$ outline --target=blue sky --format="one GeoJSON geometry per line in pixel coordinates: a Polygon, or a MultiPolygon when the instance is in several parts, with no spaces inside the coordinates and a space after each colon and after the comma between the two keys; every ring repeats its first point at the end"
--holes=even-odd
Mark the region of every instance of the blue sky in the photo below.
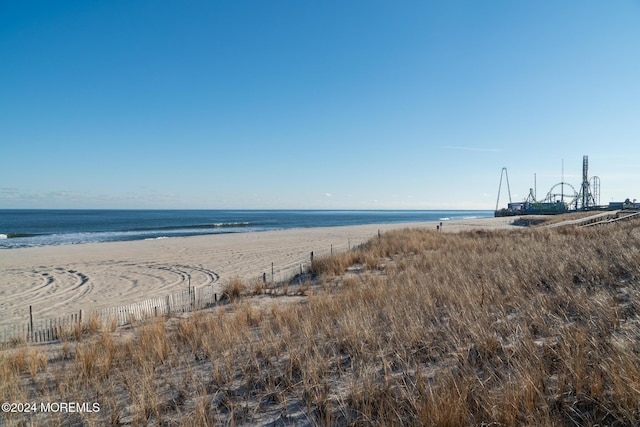
{"type": "Polygon", "coordinates": [[[561,180],[564,159],[564,180],[579,188],[583,155],[589,155],[591,173],[601,178],[601,203],[640,197],[640,1],[311,1],[56,1],[0,0],[0,208],[173,208],[494,209],[502,166],[508,168],[513,200],[525,198],[536,177],[539,197],[561,180]]]}

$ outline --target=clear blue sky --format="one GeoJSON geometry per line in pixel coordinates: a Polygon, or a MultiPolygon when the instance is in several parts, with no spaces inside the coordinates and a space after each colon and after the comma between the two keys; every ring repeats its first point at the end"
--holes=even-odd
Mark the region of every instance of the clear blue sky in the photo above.
{"type": "Polygon", "coordinates": [[[514,200],[525,198],[536,174],[539,196],[561,180],[563,158],[566,181],[579,188],[583,155],[589,155],[591,173],[601,178],[601,203],[640,197],[640,1],[426,1],[284,1],[85,1],[0,0],[0,208],[177,208],[494,209],[502,166],[507,166],[514,200]]]}

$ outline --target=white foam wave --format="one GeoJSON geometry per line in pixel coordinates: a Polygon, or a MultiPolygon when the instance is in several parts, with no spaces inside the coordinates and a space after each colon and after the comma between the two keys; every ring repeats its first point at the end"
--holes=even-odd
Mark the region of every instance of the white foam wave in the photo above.
{"type": "Polygon", "coordinates": [[[0,239],[7,239],[8,237],[8,235],[4,234],[0,234],[0,239]]]}
{"type": "Polygon", "coordinates": [[[250,222],[229,222],[227,223],[217,223],[211,224],[215,227],[226,227],[239,226],[243,226],[250,225],[250,222]]]}

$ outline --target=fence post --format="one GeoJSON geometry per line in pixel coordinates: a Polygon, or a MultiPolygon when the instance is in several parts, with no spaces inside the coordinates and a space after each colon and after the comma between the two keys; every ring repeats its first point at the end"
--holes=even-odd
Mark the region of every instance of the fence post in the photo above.
{"type": "Polygon", "coordinates": [[[29,334],[32,335],[33,335],[33,318],[32,307],[30,304],[29,307],[30,325],[30,329],[29,334]]]}

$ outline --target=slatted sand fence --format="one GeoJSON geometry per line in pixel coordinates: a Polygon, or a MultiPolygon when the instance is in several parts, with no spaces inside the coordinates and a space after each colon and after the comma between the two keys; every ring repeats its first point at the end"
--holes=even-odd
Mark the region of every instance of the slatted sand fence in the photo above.
{"type": "Polygon", "coordinates": [[[90,328],[100,325],[107,325],[112,327],[121,326],[134,322],[158,316],[167,316],[177,313],[183,313],[205,308],[217,304],[218,296],[213,285],[206,285],[199,287],[191,287],[187,290],[180,291],[160,297],[152,298],[127,305],[91,311],[84,310],[55,318],[31,320],[28,322],[0,327],[0,344],[27,342],[42,343],[57,340],[66,336],[77,335],[90,328]]]}
{"type": "Polygon", "coordinates": [[[127,325],[133,321],[137,321],[152,317],[163,316],[168,316],[172,314],[188,312],[205,308],[217,303],[218,297],[212,285],[208,285],[200,287],[192,287],[188,290],[180,291],[161,297],[152,298],[132,304],[122,306],[106,308],[94,313],[101,323],[106,323],[115,321],[117,326],[127,325]]]}
{"type": "MultiPolygon", "coordinates": [[[[279,265],[272,263],[270,268],[266,269],[262,276],[249,280],[249,283],[254,283],[258,281],[264,281],[265,284],[274,286],[286,284],[293,279],[310,271],[313,259],[321,258],[336,255],[360,248],[374,236],[357,236],[335,244],[320,248],[311,252],[305,259],[287,263],[283,265],[279,265]]],[[[380,231],[375,235],[380,237],[380,231]]]]}
{"type": "Polygon", "coordinates": [[[83,311],[77,313],[73,313],[62,316],[56,318],[42,319],[26,322],[20,324],[6,325],[0,328],[0,346],[7,343],[34,342],[38,343],[52,341],[81,332],[81,327],[83,323],[83,311]]]}

